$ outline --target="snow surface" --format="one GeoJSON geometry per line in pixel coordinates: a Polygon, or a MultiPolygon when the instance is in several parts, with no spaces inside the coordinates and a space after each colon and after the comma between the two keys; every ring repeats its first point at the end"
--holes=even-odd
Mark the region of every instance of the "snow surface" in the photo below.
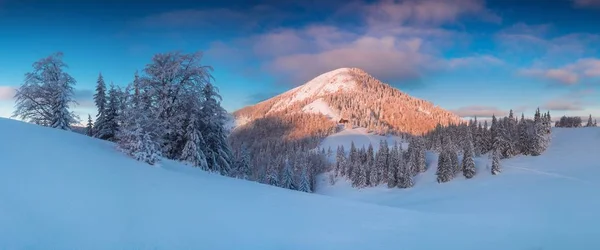
{"type": "Polygon", "coordinates": [[[273,111],[280,110],[296,102],[304,100],[308,98],[317,97],[321,96],[341,90],[348,91],[355,89],[357,85],[354,78],[350,73],[350,68],[341,68],[320,75],[305,84],[290,90],[280,95],[280,96],[284,97],[273,106],[273,111]]]}
{"type": "Polygon", "coordinates": [[[336,122],[340,120],[340,115],[330,107],[328,103],[323,100],[322,98],[319,98],[314,101],[304,107],[303,107],[302,111],[306,113],[322,114],[329,118],[330,119],[336,121],[336,122]]]}
{"type": "Polygon", "coordinates": [[[0,157],[0,249],[216,249],[285,250],[420,249],[502,250],[511,249],[600,249],[600,243],[596,240],[599,208],[597,191],[598,163],[592,154],[598,152],[599,129],[559,130],[548,157],[515,159],[506,162],[502,176],[479,175],[473,180],[455,180],[447,184],[434,186],[418,180],[416,188],[409,190],[390,190],[376,188],[356,191],[345,188],[342,183],[331,188],[360,200],[367,200],[363,194],[368,190],[373,196],[369,203],[322,195],[303,193],[215,175],[171,161],[164,161],[158,166],[150,166],[129,158],[116,151],[113,144],[70,132],[57,130],[0,118],[0,157]]]}
{"type": "MultiPolygon", "coordinates": [[[[498,247],[496,243],[503,244],[513,241],[513,245],[505,245],[507,249],[600,249],[600,243],[593,240],[598,231],[597,226],[600,222],[600,199],[598,193],[600,189],[600,159],[596,156],[600,151],[600,128],[553,128],[553,142],[544,154],[538,157],[521,156],[501,161],[502,173],[497,176],[490,175],[489,160],[485,157],[477,158],[476,162],[478,174],[472,179],[468,180],[461,175],[448,183],[440,184],[436,182],[437,155],[427,152],[428,168],[427,172],[416,177],[416,185],[410,189],[389,189],[384,185],[372,188],[354,189],[347,180],[340,179],[332,186],[325,175],[321,176],[317,192],[324,195],[358,201],[449,218],[459,216],[468,221],[474,219],[491,226],[482,232],[462,234],[463,240],[475,242],[487,237],[490,243],[496,239],[502,239],[492,245],[482,244],[480,249],[489,249],[498,247]]],[[[351,137],[363,143],[369,140],[363,137],[351,135],[344,137],[339,135],[330,137],[324,141],[329,145],[342,144],[348,149],[351,137]]],[[[454,225],[454,230],[461,231],[465,229],[462,225],[454,225]]],[[[435,236],[429,235],[429,239],[440,240],[435,236]]]]}

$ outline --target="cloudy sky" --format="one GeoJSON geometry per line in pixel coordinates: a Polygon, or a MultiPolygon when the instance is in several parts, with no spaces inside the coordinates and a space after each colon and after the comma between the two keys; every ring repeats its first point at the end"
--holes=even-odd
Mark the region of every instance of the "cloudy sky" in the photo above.
{"type": "Polygon", "coordinates": [[[558,115],[600,115],[600,0],[513,1],[447,0],[400,1],[396,0],[362,1],[327,0],[284,1],[220,0],[213,3],[172,0],[161,3],[150,1],[0,0],[0,116],[9,116],[12,111],[14,88],[20,85],[33,62],[56,51],[62,51],[70,74],[78,80],[76,96],[80,104],[76,110],[82,115],[95,113],[90,99],[98,73],[102,72],[107,81],[124,86],[132,80],[134,71],[143,68],[155,53],[178,50],[184,52],[205,51],[204,63],[214,67],[215,82],[224,98],[223,104],[229,112],[270,97],[307,81],[321,73],[341,67],[358,67],[414,96],[428,100],[464,116],[475,115],[481,116],[502,115],[510,109],[531,114],[537,106],[558,115]]]}

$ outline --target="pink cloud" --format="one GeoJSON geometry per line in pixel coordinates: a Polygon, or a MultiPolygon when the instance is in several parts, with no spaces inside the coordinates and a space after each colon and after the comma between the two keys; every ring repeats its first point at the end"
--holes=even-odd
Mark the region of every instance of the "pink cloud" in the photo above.
{"type": "Polygon", "coordinates": [[[600,0],[574,0],[574,5],[577,7],[591,7],[596,8],[600,7],[600,0]]]}
{"type": "Polygon", "coordinates": [[[556,99],[557,100],[553,100],[549,101],[542,106],[543,109],[551,110],[556,111],[576,111],[583,110],[583,107],[580,101],[576,100],[572,100],[556,99]]]}
{"type": "Polygon", "coordinates": [[[569,85],[573,85],[579,83],[583,79],[587,79],[596,77],[600,77],[600,59],[594,58],[585,58],[577,60],[573,63],[565,65],[561,67],[555,68],[535,68],[522,70],[521,73],[525,75],[545,78],[556,81],[563,84],[569,85]]]}
{"type": "Polygon", "coordinates": [[[14,98],[16,91],[17,90],[13,87],[9,86],[0,86],[0,100],[11,100],[14,98]]]}
{"type": "Polygon", "coordinates": [[[463,107],[456,109],[452,110],[452,112],[462,117],[471,117],[475,116],[480,117],[491,117],[494,115],[497,117],[507,116],[508,115],[508,111],[502,110],[496,107],[488,106],[465,106],[467,107],[463,107]]]}

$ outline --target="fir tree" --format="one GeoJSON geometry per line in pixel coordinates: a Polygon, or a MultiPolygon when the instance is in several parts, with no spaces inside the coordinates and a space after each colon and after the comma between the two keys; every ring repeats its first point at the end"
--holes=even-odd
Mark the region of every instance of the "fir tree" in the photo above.
{"type": "Polygon", "coordinates": [[[106,106],[107,106],[106,89],[106,85],[103,78],[101,72],[98,77],[96,88],[96,92],[93,97],[97,109],[95,129],[94,133],[94,137],[100,138],[99,131],[102,131],[104,126],[106,106]]]}
{"type": "Polygon", "coordinates": [[[300,170],[302,171],[301,173],[299,185],[299,189],[297,190],[304,192],[311,193],[312,191],[310,183],[310,178],[308,173],[308,169],[309,168],[305,167],[300,170]]]}
{"type": "MultiPolygon", "coordinates": [[[[252,173],[251,158],[248,151],[245,146],[242,146],[240,153],[237,169],[238,177],[244,179],[249,179],[252,173]]],[[[286,160],[286,165],[287,163],[287,158],[286,160]]]]}
{"type": "Polygon", "coordinates": [[[590,113],[587,124],[586,123],[586,127],[592,127],[594,126],[594,122],[593,122],[591,114],[590,113]]]}
{"type": "Polygon", "coordinates": [[[399,156],[399,147],[397,142],[395,142],[390,152],[389,158],[388,177],[387,181],[388,187],[388,188],[392,188],[398,185],[398,174],[399,156]]]}
{"type": "Polygon", "coordinates": [[[294,182],[294,174],[290,162],[289,164],[289,159],[285,159],[284,164],[281,183],[283,188],[291,189],[292,190],[296,190],[297,188],[294,182]]]}
{"type": "Polygon", "coordinates": [[[447,149],[443,149],[440,153],[438,159],[438,165],[436,173],[438,183],[441,183],[450,181],[454,175],[453,170],[451,167],[451,163],[449,157],[450,156],[446,154],[450,151],[447,149]]]}
{"type": "Polygon", "coordinates": [[[202,108],[203,126],[204,127],[203,134],[207,145],[206,150],[210,152],[207,155],[209,169],[220,173],[223,175],[227,175],[231,168],[233,158],[231,150],[227,141],[227,133],[224,127],[226,120],[226,112],[220,105],[221,96],[218,94],[218,90],[208,81],[201,90],[205,100],[201,103],[202,108]]]}
{"type": "MultiPolygon", "coordinates": [[[[462,162],[462,171],[464,176],[468,179],[472,178],[475,174],[475,164],[473,158],[473,147],[472,143],[468,142],[465,146],[462,162]]],[[[472,137],[470,131],[467,135],[468,138],[472,137]]]]}
{"type": "Polygon", "coordinates": [[[91,136],[93,135],[93,123],[91,117],[92,116],[88,114],[88,122],[86,128],[86,135],[91,136]]]}
{"type": "Polygon", "coordinates": [[[339,145],[341,146],[338,146],[336,157],[336,162],[335,169],[336,175],[343,176],[345,176],[345,162],[346,158],[343,145],[339,145]]]}
{"type": "Polygon", "coordinates": [[[277,163],[274,161],[273,160],[268,168],[267,175],[267,184],[274,186],[279,187],[279,179],[277,169],[277,163]]]}
{"type": "Polygon", "coordinates": [[[367,159],[366,164],[366,185],[371,186],[375,185],[373,184],[374,179],[372,179],[374,175],[375,157],[374,149],[371,143],[370,143],[367,150],[366,155],[367,159]]]}
{"type": "Polygon", "coordinates": [[[496,175],[500,173],[501,172],[500,165],[500,154],[498,150],[493,150],[491,155],[492,161],[492,166],[491,171],[492,175],[496,175]]]}
{"type": "Polygon", "coordinates": [[[187,130],[186,137],[186,143],[182,152],[180,159],[181,160],[189,163],[204,170],[208,170],[208,166],[205,155],[203,151],[205,147],[204,139],[198,128],[198,124],[195,117],[190,117],[190,120],[186,130],[187,130]]]}
{"type": "Polygon", "coordinates": [[[134,133],[134,137],[137,141],[134,141],[134,146],[131,152],[132,157],[139,161],[145,162],[153,166],[159,159],[159,152],[156,143],[152,139],[149,133],[143,130],[141,126],[138,126],[134,133]]]}

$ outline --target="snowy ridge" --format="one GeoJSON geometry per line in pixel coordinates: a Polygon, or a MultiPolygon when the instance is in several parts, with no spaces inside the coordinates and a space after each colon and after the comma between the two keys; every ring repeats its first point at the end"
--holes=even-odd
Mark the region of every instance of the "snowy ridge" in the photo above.
{"type": "Polygon", "coordinates": [[[273,105],[273,111],[280,110],[294,103],[313,97],[317,97],[341,90],[348,91],[355,89],[357,84],[352,76],[349,68],[341,68],[320,75],[305,84],[288,91],[280,95],[281,99],[273,105]]]}

